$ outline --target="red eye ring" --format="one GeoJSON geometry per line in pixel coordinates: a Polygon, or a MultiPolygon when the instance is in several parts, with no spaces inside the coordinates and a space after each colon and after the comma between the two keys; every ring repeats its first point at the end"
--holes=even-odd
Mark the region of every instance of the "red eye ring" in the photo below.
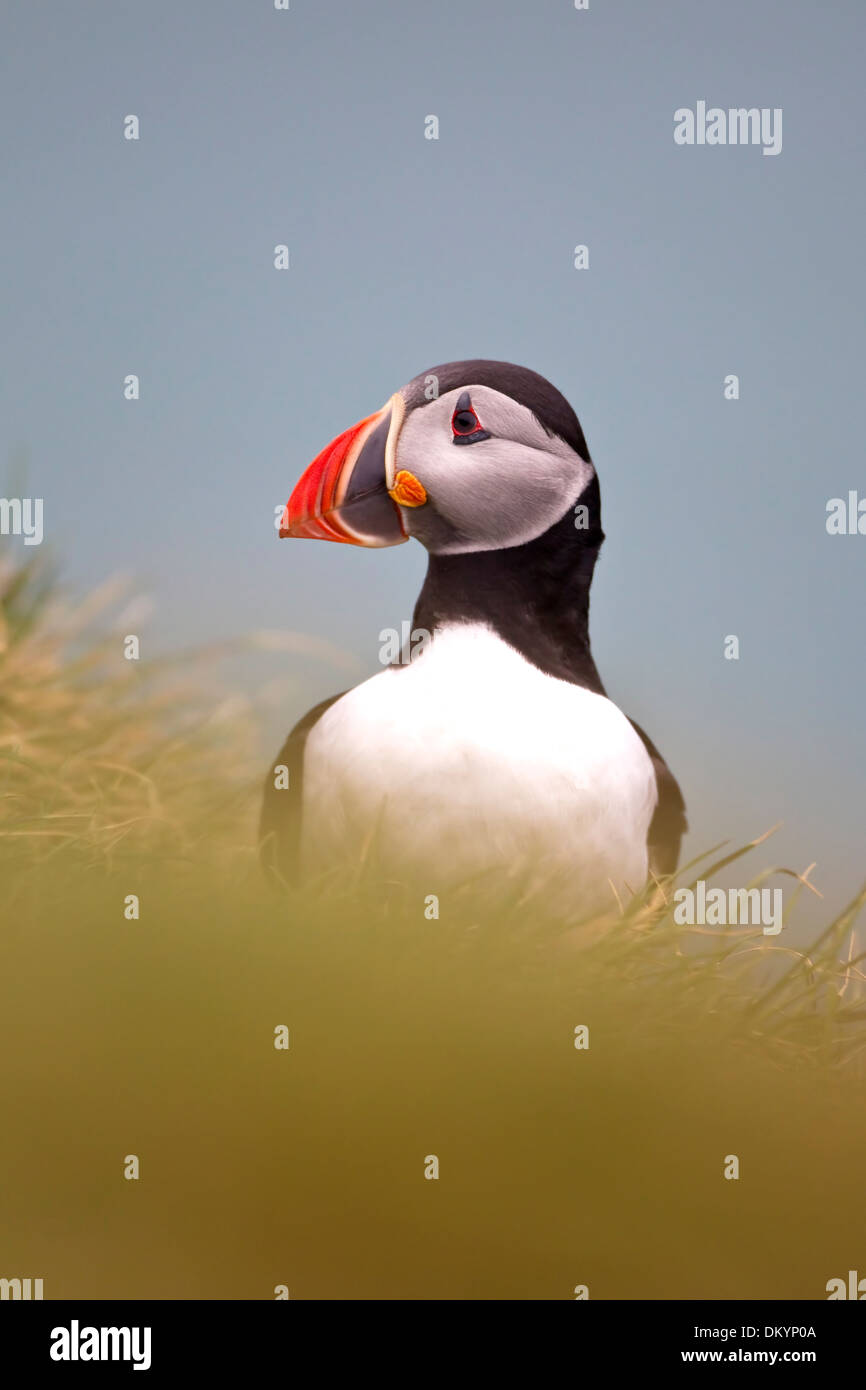
{"type": "Polygon", "coordinates": [[[464,437],[481,429],[480,421],[472,406],[461,410],[455,409],[451,422],[453,435],[464,437]]]}
{"type": "Polygon", "coordinates": [[[452,433],[452,444],[468,444],[491,438],[489,433],[484,430],[476,413],[471,403],[469,392],[465,391],[459,397],[452,415],[451,423],[452,433]]]}

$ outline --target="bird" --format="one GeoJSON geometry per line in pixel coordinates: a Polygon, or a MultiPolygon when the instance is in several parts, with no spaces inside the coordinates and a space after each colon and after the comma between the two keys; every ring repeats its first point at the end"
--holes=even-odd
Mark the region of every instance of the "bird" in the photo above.
{"type": "Polygon", "coordinates": [[[412,618],[413,651],[358,685],[316,705],[293,727],[265,779],[259,831],[260,854],[267,873],[291,885],[350,870],[363,859],[386,879],[423,884],[436,898],[467,883],[512,885],[521,875],[557,909],[578,917],[606,911],[677,868],[687,812],[679,785],[650,737],[608,697],[591,654],[588,596],[603,537],[599,479],[576,413],[560,391],[535,371],[503,361],[472,359],[441,364],[419,374],[376,411],[333,439],[303,472],[282,513],[278,535],[379,548],[416,540],[428,551],[428,570],[412,618]]]}

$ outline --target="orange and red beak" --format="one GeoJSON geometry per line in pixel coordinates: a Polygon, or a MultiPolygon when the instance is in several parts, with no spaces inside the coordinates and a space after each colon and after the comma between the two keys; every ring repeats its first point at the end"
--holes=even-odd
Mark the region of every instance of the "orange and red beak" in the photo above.
{"type": "Polygon", "coordinates": [[[370,547],[383,547],[401,543],[408,539],[399,507],[389,493],[394,487],[396,446],[404,410],[402,397],[398,393],[380,410],[337,436],[308,466],[292,492],[281,519],[279,534],[281,538],[315,538],[370,547]]]}

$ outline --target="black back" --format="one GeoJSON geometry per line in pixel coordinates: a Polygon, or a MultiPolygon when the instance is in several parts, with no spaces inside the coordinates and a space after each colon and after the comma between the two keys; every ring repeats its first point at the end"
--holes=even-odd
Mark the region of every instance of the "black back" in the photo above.
{"type": "Polygon", "coordinates": [[[316,704],[293,728],[265,777],[259,824],[259,858],[265,873],[274,882],[292,883],[298,878],[303,784],[303,764],[305,745],[310,731],[322,716],[346,691],[316,704]],[[278,790],[275,785],[275,768],[284,765],[288,771],[288,787],[278,790]]]}

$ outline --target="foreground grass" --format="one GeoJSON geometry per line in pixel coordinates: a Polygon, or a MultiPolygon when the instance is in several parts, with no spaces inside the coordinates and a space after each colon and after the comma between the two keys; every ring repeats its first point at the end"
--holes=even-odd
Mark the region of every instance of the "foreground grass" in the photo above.
{"type": "MultiPolygon", "coordinates": [[[[859,1064],[865,1046],[857,960],[847,959],[856,899],[805,953],[752,933],[708,933],[675,925],[666,883],[605,926],[546,920],[543,902],[515,892],[492,916],[468,891],[440,901],[439,920],[428,920],[417,893],[357,876],[301,895],[272,893],[261,878],[250,841],[259,764],[246,757],[246,731],[213,712],[170,668],[130,675],[104,609],[61,611],[51,581],[36,566],[4,574],[5,649],[0,657],[0,856],[7,913],[0,945],[0,1008],[6,1040],[0,1072],[6,1122],[0,1165],[0,1274],[44,1277],[46,1296],[269,1298],[284,1283],[294,1298],[569,1298],[584,1283],[593,1297],[824,1298],[826,1282],[862,1261],[861,1197],[866,1135],[859,1064]],[[127,1154],[141,1161],[139,1182],[122,1178],[127,1154]],[[723,1178],[727,1155],[739,1157],[740,1179],[723,1178]],[[277,1026],[290,1028],[289,1051],[274,1049],[277,1026]],[[424,1180],[425,1159],[438,1156],[439,1181],[424,1180]],[[589,1048],[574,1048],[577,1026],[589,1029],[589,1048]],[[138,919],[125,916],[131,893],[139,902],[138,919]]],[[[687,867],[680,880],[710,879],[735,854],[767,871],[760,842],[687,867]]]]}
{"type": "Polygon", "coordinates": [[[77,603],[63,597],[50,563],[38,554],[21,564],[0,559],[0,869],[10,873],[47,858],[84,862],[105,869],[133,855],[216,856],[235,847],[250,803],[250,729],[232,713],[232,701],[204,700],[202,693],[207,666],[228,649],[213,645],[171,660],[145,661],[124,659],[124,636],[138,627],[135,603],[127,603],[126,585],[115,579],[77,603]]]}

